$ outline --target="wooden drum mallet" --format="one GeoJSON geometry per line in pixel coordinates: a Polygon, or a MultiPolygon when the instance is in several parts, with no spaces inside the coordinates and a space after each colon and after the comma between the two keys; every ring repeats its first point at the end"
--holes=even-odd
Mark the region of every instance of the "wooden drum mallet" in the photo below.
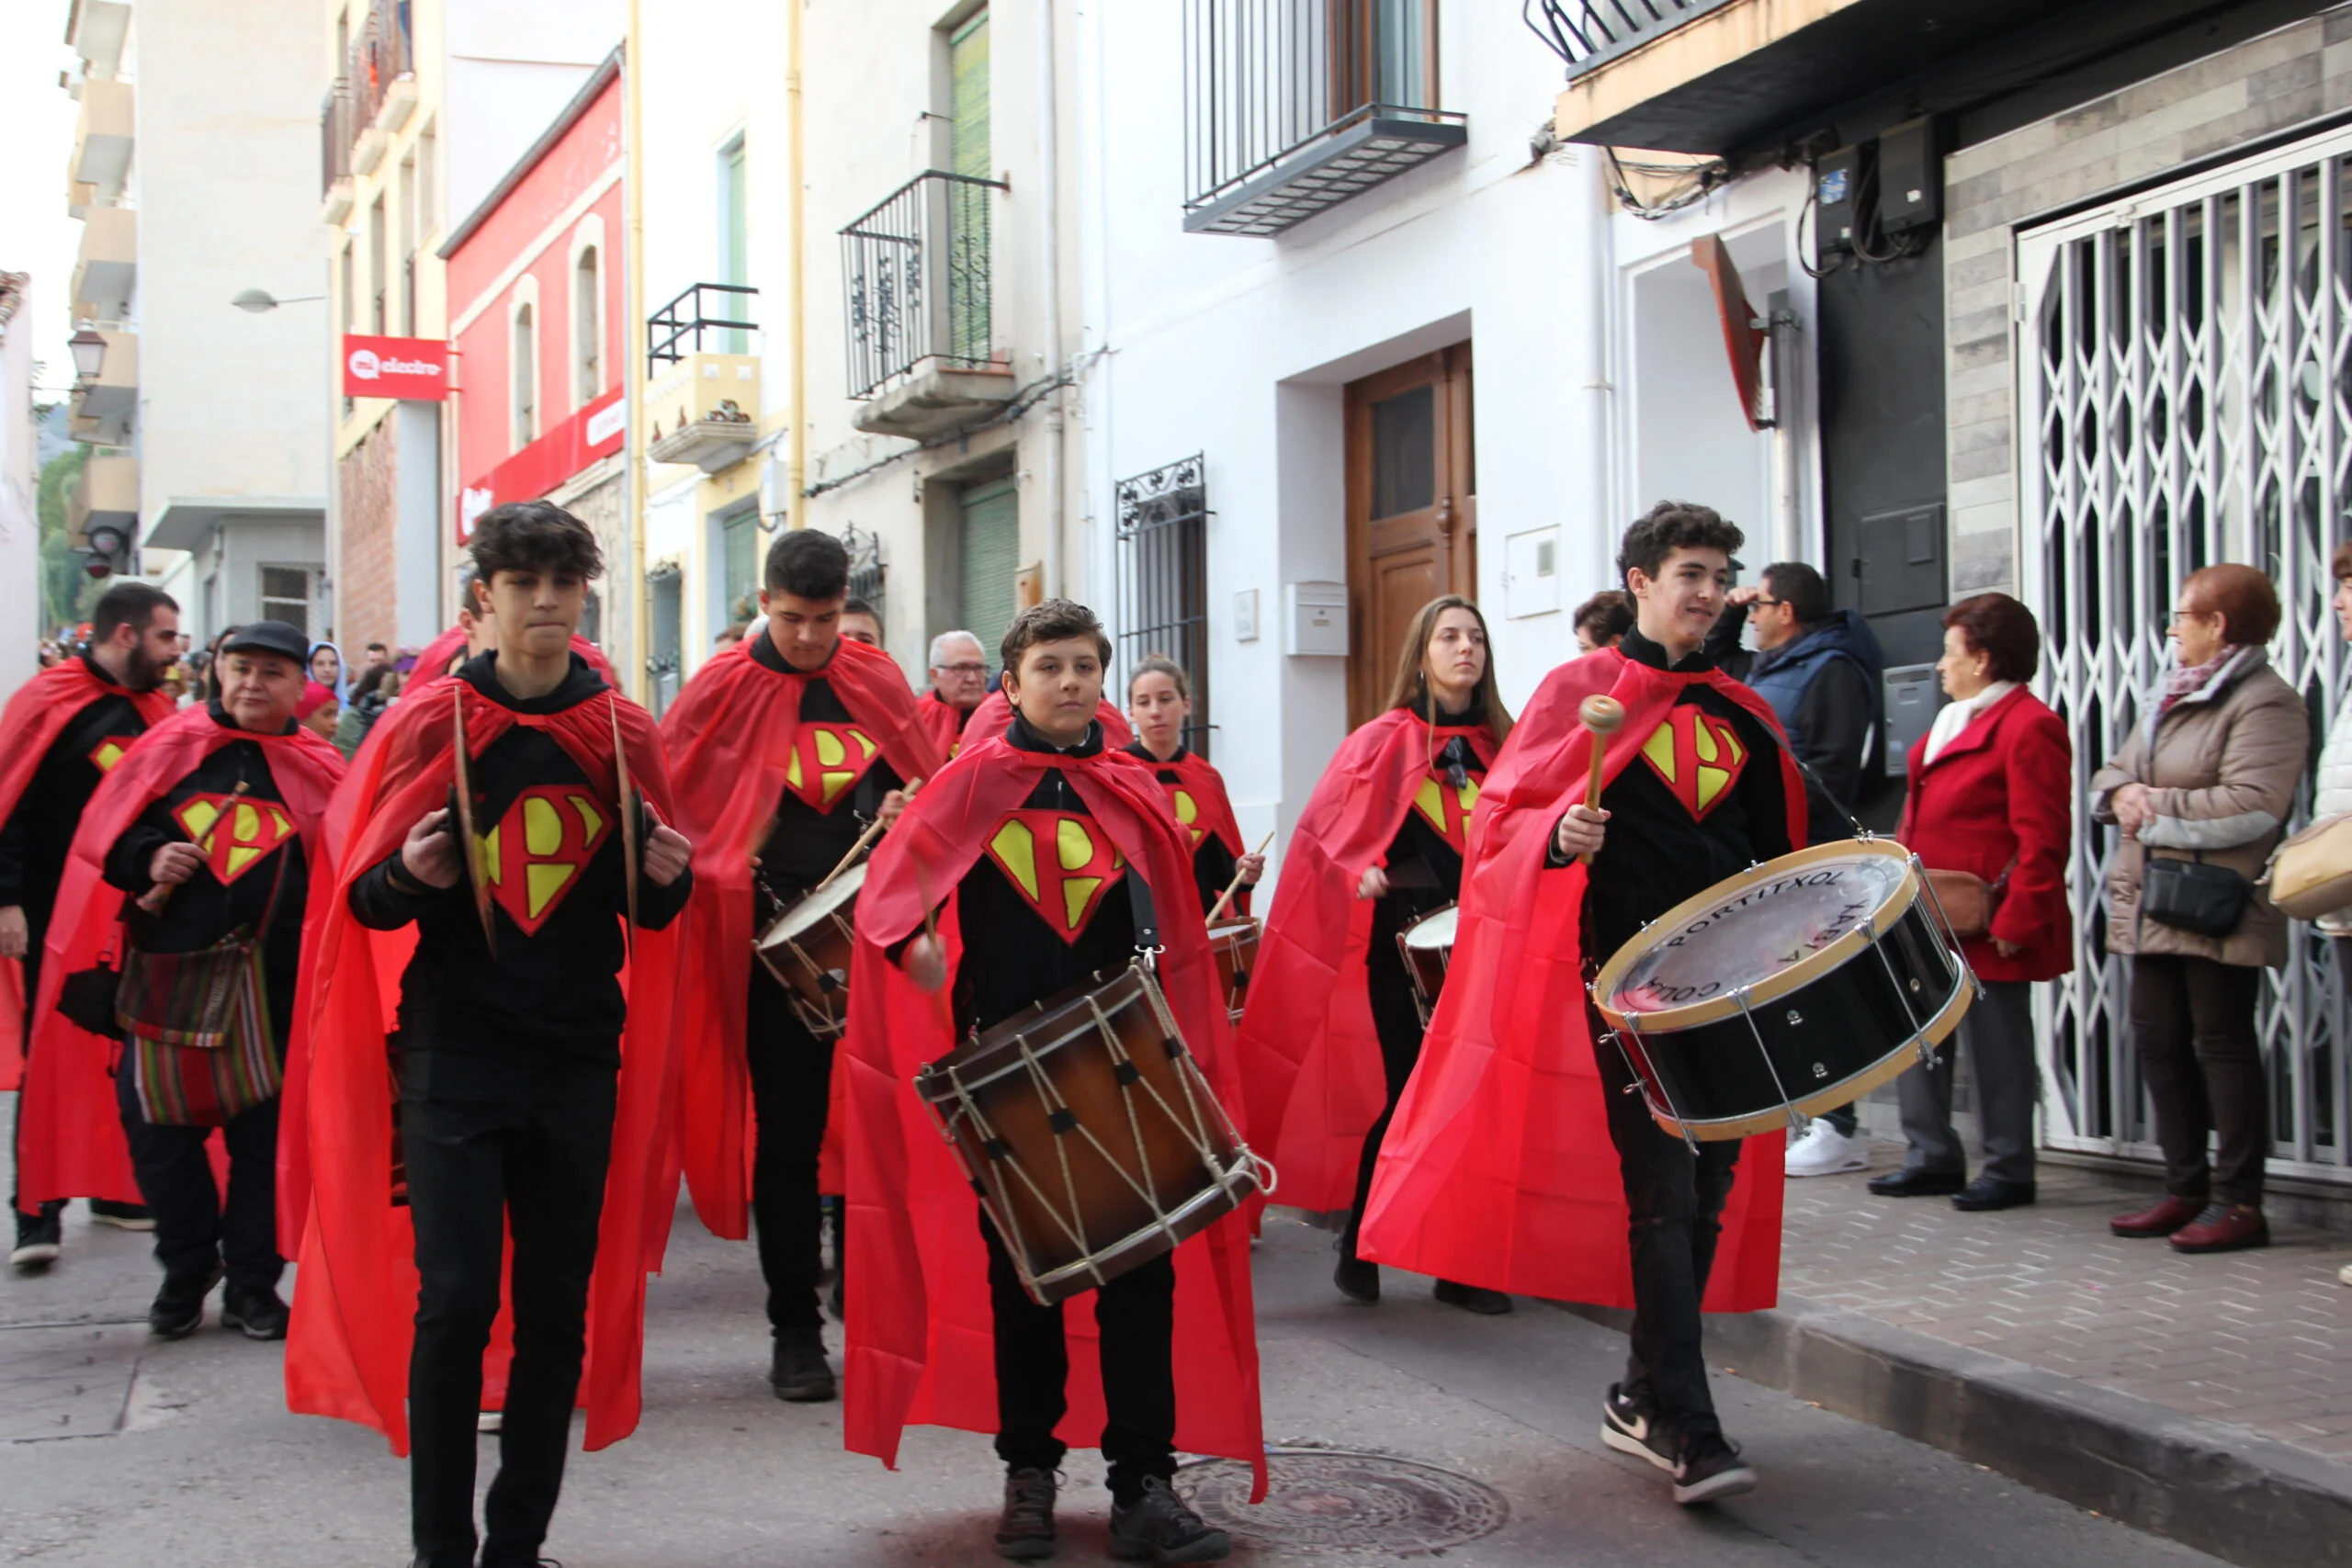
{"type": "MultiPolygon", "coordinates": [[[[1585,698],[1578,709],[1578,720],[1593,736],[1587,787],[1582,803],[1599,811],[1602,788],[1605,753],[1609,737],[1623,723],[1624,712],[1621,703],[1604,694],[1585,698]]],[[[1591,861],[1590,852],[1582,852],[1577,857],[1578,863],[1589,866],[1591,861]]]]}

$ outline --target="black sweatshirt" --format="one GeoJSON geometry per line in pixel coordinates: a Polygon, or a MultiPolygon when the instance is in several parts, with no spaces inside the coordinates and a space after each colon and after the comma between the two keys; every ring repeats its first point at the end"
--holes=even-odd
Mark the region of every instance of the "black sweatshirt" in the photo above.
{"type": "MultiPolygon", "coordinates": [[[[268,919],[261,965],[273,1036],[282,1043],[292,1018],[308,882],[306,852],[291,817],[275,804],[283,800],[260,742],[238,739],[215,750],[150,805],[107,851],[103,867],[107,883],[136,897],[154,886],[149,872],[156,851],[170,843],[209,842],[210,863],[175,889],[162,910],[152,914],[132,904],[125,913],[130,942],[143,952],[164,953],[201,951],[241,929],[252,931],[268,919]],[[182,809],[195,796],[218,797],[182,809]]],[[[210,718],[225,729],[239,728],[216,702],[208,705],[210,718]]]]}
{"type": "MultiPolygon", "coordinates": [[[[951,998],[957,1028],[985,1030],[1027,1007],[1100,973],[1123,970],[1134,957],[1136,933],[1132,866],[1124,866],[1114,874],[1073,939],[1068,940],[985,850],[957,886],[957,914],[963,949],[951,998]]],[[[1048,768],[1022,807],[1075,816],[1106,855],[1111,846],[1100,829],[1084,826],[1092,817],[1061,769],[1048,768]]],[[[1018,750],[1098,756],[1103,744],[1100,722],[1091,725],[1084,741],[1064,750],[1046,742],[1016,713],[1003,738],[1018,750]]],[[[1039,846],[1041,866],[1054,863],[1053,846],[1039,846]]],[[[1049,897],[1054,891],[1048,877],[1039,886],[1049,897]]],[[[893,948],[894,958],[904,952],[903,941],[893,948]]]]}
{"type": "MultiPolygon", "coordinates": [[[[1591,868],[1585,911],[1584,947],[1589,957],[1605,961],[1649,919],[1754,863],[1791,851],[1778,740],[1764,723],[1709,684],[1687,685],[1662,728],[1687,730],[1702,716],[1729,725],[1745,753],[1733,779],[1699,816],[1649,760],[1637,753],[1603,791],[1601,805],[1610,814],[1602,847],[1591,868]]],[[[1635,629],[1627,633],[1619,649],[1629,660],[1679,674],[1714,668],[1704,649],[1669,666],[1664,649],[1635,629]]],[[[1719,726],[1711,726],[1707,743],[1723,758],[1719,726]]],[[[1668,753],[1677,759],[1705,754],[1692,739],[1693,750],[1668,753]]]]}
{"type": "MultiPolygon", "coordinates": [[[[853,743],[845,751],[843,768],[863,767],[854,786],[846,787],[821,808],[787,785],[777,801],[775,827],[760,853],[761,864],[756,880],[765,894],[755,915],[772,915],[778,905],[790,903],[832,871],[878,811],[884,796],[904,782],[878,754],[864,760],[853,743]]],[[[798,716],[801,724],[851,726],[854,719],[822,674],[806,674],[798,716]]],[[[751,640],[750,656],[766,670],[797,674],[764,634],[751,640]]],[[[764,965],[753,964],[754,976],[765,974],[764,965]]]]}
{"type": "MultiPolygon", "coordinates": [[[[1430,820],[1416,797],[1388,849],[1384,868],[1389,890],[1375,907],[1368,961],[1382,967],[1402,967],[1395,937],[1421,916],[1458,899],[1464,866],[1462,851],[1430,820]]],[[[1454,736],[1440,748],[1426,773],[1435,775],[1441,794],[1467,783],[1482,783],[1487,769],[1464,737],[1454,736]]],[[[1462,715],[1440,715],[1440,724],[1453,727],[1482,725],[1485,721],[1482,705],[1462,715]]],[[[1426,719],[1427,706],[1416,710],[1426,719]]],[[[1461,812],[1466,828],[1467,807],[1461,812]]]]}
{"type": "MultiPolygon", "coordinates": [[[[428,887],[408,876],[397,851],[355,880],[348,897],[353,913],[365,926],[388,931],[415,920],[419,942],[402,978],[400,1029],[408,1080],[429,1092],[505,1093],[528,1084],[514,1071],[554,1060],[582,1066],[616,1066],[627,1003],[617,976],[624,962],[627,892],[618,825],[568,752],[543,731],[517,724],[470,760],[475,830],[483,839],[493,882],[494,958],[485,942],[468,875],[446,890],[428,887]],[[590,840],[589,812],[599,824],[590,840]],[[578,856],[593,841],[584,867],[578,856]]],[[[524,700],[509,694],[497,680],[495,651],[465,663],[458,674],[486,698],[522,715],[559,713],[605,693],[605,682],[575,653],[566,680],[548,696],[524,700]]],[[[645,930],[665,928],[688,901],[691,872],[665,888],[639,877],[639,919],[645,930]]]]}
{"type": "MultiPolygon", "coordinates": [[[[109,743],[125,748],[147,728],[127,693],[117,687],[86,704],[60,731],[0,832],[0,907],[23,906],[35,946],[47,929],[77,823],[106,772],[96,760],[109,743]]],[[[96,679],[115,686],[105,670],[85,653],[84,660],[96,679]]]]}
{"type": "MultiPolygon", "coordinates": [[[[1204,914],[1214,908],[1236,873],[1237,858],[1215,832],[1203,832],[1191,860],[1204,914]]],[[[1124,750],[1154,767],[1155,776],[1163,785],[1182,784],[1184,777],[1170,765],[1186,758],[1189,750],[1182,746],[1163,764],[1138,739],[1124,750]]],[[[1250,887],[1239,887],[1227,908],[1229,916],[1247,915],[1250,887]]]]}

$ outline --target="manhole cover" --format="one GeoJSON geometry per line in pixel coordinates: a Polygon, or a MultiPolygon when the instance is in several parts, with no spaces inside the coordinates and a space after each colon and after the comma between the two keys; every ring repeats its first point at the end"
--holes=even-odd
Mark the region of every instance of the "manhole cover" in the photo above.
{"type": "Polygon", "coordinates": [[[1393,1455],[1332,1449],[1288,1447],[1269,1449],[1269,1492],[1262,1505],[1250,1505],[1250,1467],[1231,1460],[1200,1461],[1184,1470],[1183,1490],[1201,1516],[1238,1539],[1264,1547],[1312,1552],[1374,1549],[1390,1552],[1426,1551],[1460,1545],[1491,1533],[1509,1520],[1508,1504],[1500,1494],[1474,1479],[1431,1465],[1393,1455]]]}

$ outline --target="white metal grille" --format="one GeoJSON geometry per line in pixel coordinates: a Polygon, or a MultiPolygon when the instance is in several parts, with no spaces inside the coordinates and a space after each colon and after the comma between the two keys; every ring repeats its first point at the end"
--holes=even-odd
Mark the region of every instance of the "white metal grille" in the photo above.
{"type": "MultiPolygon", "coordinates": [[[[2351,674],[2329,605],[2331,552],[2346,536],[2352,480],[2352,250],[2346,234],[2352,133],[2337,132],[2019,236],[2021,586],[2045,633],[2042,693],[2069,724],[2080,781],[2121,745],[2165,667],[2165,622],[2178,579],[2211,561],[2246,561],[2272,576],[2287,612],[2270,657],[2312,710],[2315,741],[2351,674]]],[[[2106,953],[2102,885],[2118,834],[2093,823],[2078,787],[2069,892],[2077,928],[2078,967],[2038,1001],[2047,1137],[2055,1146],[2156,1156],[2128,1032],[2125,962],[2106,953]]],[[[2273,1082],[2274,1169],[2351,1180],[2343,987],[2328,942],[2296,924],[2291,964],[2267,983],[2259,1017],[2273,1082]]]]}

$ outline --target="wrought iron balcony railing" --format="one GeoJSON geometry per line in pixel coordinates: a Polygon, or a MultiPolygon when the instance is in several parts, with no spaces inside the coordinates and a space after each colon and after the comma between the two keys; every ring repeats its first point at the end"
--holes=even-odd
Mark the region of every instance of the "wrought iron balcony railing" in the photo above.
{"type": "Polygon", "coordinates": [[[1002,182],[933,170],[919,175],[841,231],[849,395],[864,401],[926,363],[946,370],[980,370],[993,367],[991,235],[995,194],[1009,188],[1002,182]]]}
{"type": "Polygon", "coordinates": [[[1261,237],[1277,233],[1466,141],[1465,116],[1436,108],[1435,0],[1189,0],[1184,31],[1186,230],[1261,237]]]}
{"type": "Polygon", "coordinates": [[[351,95],[347,78],[336,79],[323,99],[321,118],[322,172],[322,197],[331,192],[337,181],[351,175],[350,152],[353,136],[351,95]]]}
{"type": "Polygon", "coordinates": [[[735,318],[749,311],[742,308],[758,294],[755,288],[733,284],[695,283],[659,308],[647,319],[647,378],[655,376],[659,366],[676,363],[690,352],[741,353],[748,352],[747,333],[758,329],[753,321],[735,318]],[[706,344],[706,334],[722,334],[716,343],[706,344]],[[709,313],[723,309],[729,313],[723,316],[709,313]]]}
{"type": "Polygon", "coordinates": [[[1523,17],[1531,27],[1566,61],[1571,79],[1584,74],[1623,54],[1730,2],[1726,0],[1523,0],[1523,17]]]}
{"type": "Polygon", "coordinates": [[[373,123],[394,81],[414,74],[410,0],[375,0],[352,46],[347,74],[358,109],[351,130],[355,135],[373,123]]]}

